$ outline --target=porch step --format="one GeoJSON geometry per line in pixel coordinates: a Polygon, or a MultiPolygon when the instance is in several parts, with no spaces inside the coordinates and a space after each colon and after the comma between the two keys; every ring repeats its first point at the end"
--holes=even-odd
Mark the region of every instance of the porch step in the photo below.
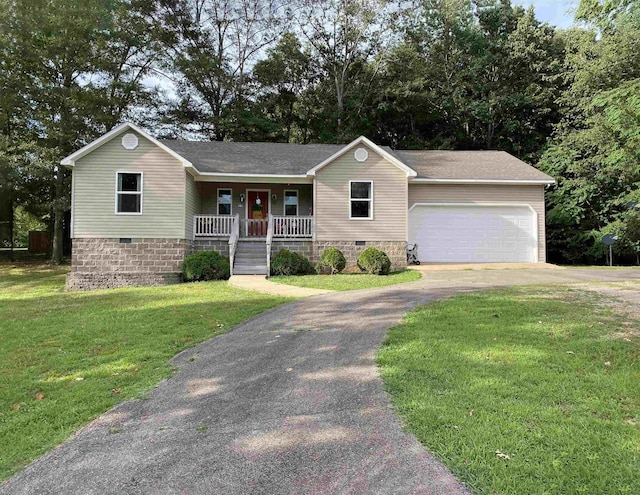
{"type": "Polygon", "coordinates": [[[234,260],[233,275],[267,275],[267,264],[266,241],[256,242],[255,240],[247,241],[239,240],[236,249],[234,260]]]}
{"type": "Polygon", "coordinates": [[[234,264],[233,273],[235,275],[267,275],[267,268],[266,264],[264,265],[242,265],[234,264]]]}

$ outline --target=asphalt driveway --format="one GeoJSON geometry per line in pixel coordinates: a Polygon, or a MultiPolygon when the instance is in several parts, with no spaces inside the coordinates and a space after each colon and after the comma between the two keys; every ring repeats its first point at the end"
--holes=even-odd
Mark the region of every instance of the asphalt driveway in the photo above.
{"type": "Polygon", "coordinates": [[[379,289],[317,296],[276,308],[180,355],[174,360],[181,370],[142,400],[126,402],[110,410],[71,439],[0,486],[0,494],[93,493],[280,494],[371,493],[396,494],[461,494],[467,490],[409,434],[405,433],[392,410],[375,366],[374,355],[388,328],[396,324],[411,308],[449,295],[489,287],[529,284],[640,279],[640,270],[535,270],[428,272],[421,281],[379,289]]]}

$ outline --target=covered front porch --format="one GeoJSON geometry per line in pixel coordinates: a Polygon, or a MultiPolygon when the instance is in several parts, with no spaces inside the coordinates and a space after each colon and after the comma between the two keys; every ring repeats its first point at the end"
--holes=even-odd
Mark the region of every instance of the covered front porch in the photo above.
{"type": "Polygon", "coordinates": [[[269,274],[272,249],[276,251],[283,247],[297,251],[301,250],[307,255],[311,254],[311,243],[315,238],[315,219],[313,215],[313,188],[312,184],[272,183],[236,183],[207,181],[195,183],[197,192],[195,214],[188,219],[192,221],[192,239],[195,249],[213,249],[229,256],[232,274],[269,274]]]}
{"type": "Polygon", "coordinates": [[[193,240],[207,238],[230,238],[235,234],[240,239],[256,239],[263,238],[312,240],[315,233],[315,223],[313,215],[313,188],[311,184],[240,183],[200,182],[197,186],[200,207],[198,214],[193,215],[193,240]]]}

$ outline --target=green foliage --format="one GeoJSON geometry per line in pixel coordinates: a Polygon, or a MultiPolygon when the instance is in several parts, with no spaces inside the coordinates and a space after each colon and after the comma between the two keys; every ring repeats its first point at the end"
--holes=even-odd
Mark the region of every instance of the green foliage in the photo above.
{"type": "Polygon", "coordinates": [[[215,251],[203,251],[187,256],[182,264],[182,273],[186,281],[201,281],[224,280],[230,278],[230,268],[229,259],[215,251]]]}
{"type": "Polygon", "coordinates": [[[304,275],[316,273],[313,266],[309,260],[305,257],[296,252],[285,249],[281,249],[271,260],[271,275],[276,276],[304,275]]]}
{"type": "Polygon", "coordinates": [[[337,247],[330,247],[325,249],[320,258],[320,260],[316,267],[317,271],[320,272],[327,268],[332,275],[342,272],[346,266],[346,259],[343,253],[337,247]]]}
{"type": "Polygon", "coordinates": [[[386,253],[374,247],[369,247],[362,251],[357,260],[357,265],[360,270],[369,274],[380,275],[388,275],[391,267],[391,263],[386,253]]]}
{"type": "MultiPolygon", "coordinates": [[[[563,96],[564,118],[556,128],[556,133],[538,166],[558,180],[557,185],[548,192],[548,246],[550,258],[555,261],[583,263],[602,259],[605,251],[599,241],[605,233],[616,233],[621,239],[613,248],[618,254],[632,253],[633,249],[625,234],[626,217],[628,213],[627,202],[640,200],[640,96],[640,23],[626,22],[635,15],[633,11],[618,14],[617,21],[602,31],[599,38],[594,32],[582,31],[569,32],[566,37],[567,53],[565,64],[565,77],[567,88],[563,96]]],[[[588,2],[581,2],[581,10],[587,9],[588,2]]],[[[589,9],[598,7],[591,1],[589,9]]]]}
{"type": "Polygon", "coordinates": [[[377,355],[377,361],[387,390],[406,427],[462,481],[475,493],[527,494],[640,493],[637,450],[640,434],[637,426],[640,395],[636,380],[640,348],[636,340],[629,342],[618,333],[630,323],[628,315],[613,315],[608,299],[598,301],[573,289],[547,287],[540,289],[520,289],[476,293],[429,305],[410,313],[402,324],[390,330],[387,339],[377,355]]]}
{"type": "Polygon", "coordinates": [[[314,79],[310,54],[302,50],[300,40],[292,33],[285,33],[274,48],[267,51],[267,57],[256,64],[253,70],[253,76],[262,88],[263,94],[259,96],[258,106],[265,114],[274,127],[271,137],[279,141],[289,142],[293,141],[306,142],[305,137],[308,133],[308,116],[310,109],[300,102],[304,93],[311,85],[314,79]]]}
{"type": "Polygon", "coordinates": [[[525,159],[536,158],[559,117],[557,101],[561,93],[561,75],[563,56],[563,40],[554,29],[537,21],[532,10],[525,11],[520,7],[512,7],[509,2],[487,1],[479,10],[468,0],[424,0],[418,3],[413,16],[409,16],[403,41],[393,48],[386,64],[381,103],[383,130],[395,135],[399,147],[414,147],[468,149],[503,149],[525,159]]]}
{"type": "Polygon", "coordinates": [[[35,216],[27,211],[21,205],[15,209],[14,222],[14,238],[16,247],[27,247],[28,245],[29,231],[39,231],[46,230],[46,225],[35,216]]]}
{"type": "Polygon", "coordinates": [[[68,269],[39,266],[27,267],[0,266],[0,312],[2,316],[2,344],[0,348],[0,373],[1,379],[0,414],[0,481],[5,479],[68,438],[79,428],[122,401],[143,396],[163,379],[170,377],[174,368],[168,361],[181,351],[220,334],[247,319],[288,300],[284,298],[234,288],[224,282],[217,282],[75,293],[65,292],[64,283],[68,269]],[[19,410],[12,410],[17,403],[19,410]]]}

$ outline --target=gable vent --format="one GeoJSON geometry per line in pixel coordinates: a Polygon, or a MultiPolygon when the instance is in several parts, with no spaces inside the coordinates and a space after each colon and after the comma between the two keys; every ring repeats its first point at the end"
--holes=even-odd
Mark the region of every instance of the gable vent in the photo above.
{"type": "Polygon", "coordinates": [[[355,151],[354,156],[355,160],[359,162],[363,162],[367,160],[368,156],[368,151],[364,148],[359,148],[355,151]]]}
{"type": "Polygon", "coordinates": [[[123,147],[128,150],[133,150],[138,147],[139,141],[138,143],[138,138],[135,134],[131,133],[126,133],[122,138],[121,142],[123,147]]]}

